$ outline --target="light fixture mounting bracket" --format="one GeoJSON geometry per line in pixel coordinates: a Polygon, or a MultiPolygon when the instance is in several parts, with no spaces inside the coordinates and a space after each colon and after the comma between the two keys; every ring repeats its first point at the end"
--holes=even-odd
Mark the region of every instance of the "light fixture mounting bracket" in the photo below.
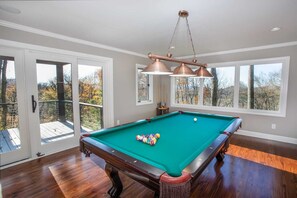
{"type": "Polygon", "coordinates": [[[188,11],[184,10],[180,10],[178,14],[180,17],[188,17],[189,15],[188,11]]]}

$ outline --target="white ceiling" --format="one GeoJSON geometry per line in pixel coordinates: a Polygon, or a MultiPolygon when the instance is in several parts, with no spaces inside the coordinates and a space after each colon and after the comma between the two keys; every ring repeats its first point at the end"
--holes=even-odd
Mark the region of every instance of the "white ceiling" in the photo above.
{"type": "MultiPolygon", "coordinates": [[[[6,21],[76,38],[92,42],[106,45],[138,53],[145,54],[152,52],[165,55],[178,17],[178,11],[184,9],[190,12],[188,18],[194,43],[197,53],[206,53],[274,44],[288,42],[297,41],[297,0],[195,0],[153,0],[149,1],[133,0],[99,0],[97,1],[1,1],[0,6],[11,6],[20,10],[21,14],[13,14],[0,9],[0,20],[6,21]],[[273,32],[269,31],[274,27],[280,27],[281,31],[273,32]]],[[[177,39],[175,55],[181,56],[191,54],[191,49],[188,42],[181,42],[182,39],[177,39]]],[[[184,38],[181,31],[177,37],[184,38]]]]}

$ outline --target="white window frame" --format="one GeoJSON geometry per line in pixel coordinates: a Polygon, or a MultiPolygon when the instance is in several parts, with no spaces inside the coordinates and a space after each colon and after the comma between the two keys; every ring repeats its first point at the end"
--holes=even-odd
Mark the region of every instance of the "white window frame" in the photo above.
{"type": "MultiPolygon", "coordinates": [[[[174,77],[171,77],[171,107],[186,108],[202,110],[207,110],[223,112],[228,112],[248,114],[269,116],[282,117],[286,117],[287,99],[288,85],[289,73],[290,57],[288,56],[286,57],[280,57],[264,59],[248,60],[232,62],[215,63],[209,64],[208,68],[216,67],[228,67],[235,66],[234,95],[234,107],[226,107],[204,106],[203,103],[203,86],[199,86],[199,100],[198,105],[186,104],[175,104],[175,81],[174,77]],[[281,85],[280,100],[280,106],[279,111],[274,111],[251,109],[243,109],[238,107],[239,97],[240,68],[240,66],[247,65],[268,64],[271,63],[282,63],[281,85]]],[[[203,83],[203,79],[200,79],[200,84],[203,83]]]]}
{"type": "Polygon", "coordinates": [[[149,100],[144,101],[140,101],[139,103],[138,98],[138,69],[142,69],[146,67],[146,65],[136,64],[136,68],[135,70],[136,76],[135,74],[136,80],[136,106],[143,105],[153,104],[153,77],[152,75],[148,75],[149,81],[149,100]]]}

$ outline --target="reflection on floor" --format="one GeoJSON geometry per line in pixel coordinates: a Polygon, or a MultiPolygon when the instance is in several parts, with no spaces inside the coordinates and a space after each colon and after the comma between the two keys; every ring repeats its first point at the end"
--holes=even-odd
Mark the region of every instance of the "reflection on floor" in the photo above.
{"type": "Polygon", "coordinates": [[[261,164],[267,166],[285,171],[292,173],[297,174],[297,160],[288,158],[286,157],[276,155],[252,149],[242,147],[235,145],[230,145],[229,149],[228,150],[228,155],[241,158],[247,160],[261,164]]]}

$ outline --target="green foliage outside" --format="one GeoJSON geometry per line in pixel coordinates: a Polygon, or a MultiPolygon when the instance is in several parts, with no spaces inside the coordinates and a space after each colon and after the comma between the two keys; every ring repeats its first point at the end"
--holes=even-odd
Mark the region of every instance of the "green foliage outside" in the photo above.
{"type": "MultiPolygon", "coordinates": [[[[281,75],[281,70],[278,66],[274,71],[264,72],[258,72],[258,74],[252,76],[252,81],[244,80],[240,79],[239,96],[239,108],[247,109],[251,109],[275,111],[279,111],[280,99],[281,75]],[[253,83],[253,89],[249,88],[248,82],[253,83]],[[253,94],[253,98],[249,97],[253,94]]],[[[204,79],[203,88],[203,105],[207,106],[230,107],[234,107],[234,79],[226,76],[223,69],[212,68],[211,72],[215,78],[209,79],[204,79]]],[[[180,77],[175,79],[176,84],[175,91],[175,102],[179,104],[191,104],[195,105],[198,104],[199,96],[200,79],[196,78],[184,78],[180,77]]],[[[264,69],[259,67],[260,69],[264,69]]]]}
{"type": "MultiPolygon", "coordinates": [[[[57,77],[50,79],[46,82],[38,82],[38,100],[40,120],[41,123],[45,123],[57,121],[68,121],[73,123],[72,87],[71,70],[71,65],[57,66],[58,67],[63,67],[64,71],[62,75],[63,83],[59,86],[57,82],[57,77]]],[[[92,74],[85,76],[79,79],[79,99],[81,128],[89,130],[97,130],[102,128],[103,124],[102,118],[103,112],[102,103],[103,105],[103,90],[102,67],[97,67],[92,74]]],[[[0,130],[5,130],[11,128],[18,128],[18,118],[16,94],[16,79],[6,79],[7,60],[6,57],[0,57],[0,104],[0,130]]],[[[56,68],[55,64],[52,68],[56,68]]]]}

